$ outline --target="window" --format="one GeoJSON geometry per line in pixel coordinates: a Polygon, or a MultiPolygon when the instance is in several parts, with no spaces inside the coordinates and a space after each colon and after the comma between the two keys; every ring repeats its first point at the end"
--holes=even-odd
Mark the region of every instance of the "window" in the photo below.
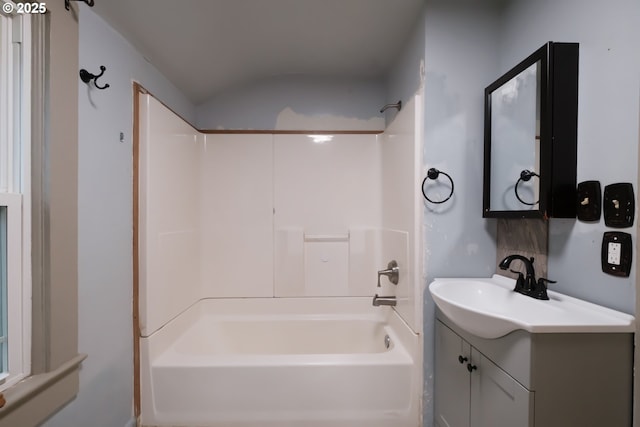
{"type": "Polygon", "coordinates": [[[0,391],[12,385],[30,373],[31,308],[30,223],[30,102],[30,21],[28,16],[18,15],[0,15],[0,391]]]}
{"type": "MultiPolygon", "coordinates": [[[[4,304],[7,321],[5,378],[0,386],[0,427],[35,427],[73,398],[79,390],[80,366],[86,355],[78,353],[77,302],[77,218],[78,68],[78,5],[72,1],[69,12],[62,1],[47,2],[47,14],[9,16],[0,9],[0,190],[3,195],[6,237],[6,270],[21,274],[19,282],[7,278],[7,299],[4,304]],[[16,266],[15,256],[20,256],[21,268],[11,270],[11,265],[16,266]],[[12,221],[20,221],[20,226],[13,226],[12,221]],[[20,300],[16,304],[12,300],[12,295],[20,300]]],[[[0,6],[8,4],[8,0],[0,0],[0,6]]]]}
{"type": "Polygon", "coordinates": [[[7,206],[0,206],[0,374],[3,378],[8,370],[7,323],[7,272],[7,206]]]}

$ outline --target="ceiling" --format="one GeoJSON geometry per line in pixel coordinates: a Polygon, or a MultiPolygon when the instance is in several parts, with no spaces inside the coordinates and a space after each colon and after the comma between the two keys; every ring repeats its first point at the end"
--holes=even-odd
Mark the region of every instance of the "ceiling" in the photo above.
{"type": "Polygon", "coordinates": [[[420,14],[424,0],[126,0],[96,0],[94,10],[127,39],[195,104],[200,104],[222,91],[274,76],[295,75],[315,77],[376,78],[387,74],[420,14]]]}

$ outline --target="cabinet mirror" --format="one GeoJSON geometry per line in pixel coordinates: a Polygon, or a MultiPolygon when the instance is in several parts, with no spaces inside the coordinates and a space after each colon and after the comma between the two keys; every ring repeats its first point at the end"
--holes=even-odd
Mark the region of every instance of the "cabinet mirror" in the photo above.
{"type": "Polygon", "coordinates": [[[560,43],[548,42],[491,84],[485,90],[485,117],[483,217],[522,218],[575,217],[578,67],[578,45],[574,43],[560,43]]]}

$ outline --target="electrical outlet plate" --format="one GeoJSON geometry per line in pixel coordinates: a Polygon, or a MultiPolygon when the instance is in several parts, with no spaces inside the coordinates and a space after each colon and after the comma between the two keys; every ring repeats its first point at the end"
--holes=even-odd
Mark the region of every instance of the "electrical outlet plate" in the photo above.
{"type": "Polygon", "coordinates": [[[620,243],[608,242],[608,256],[607,263],[612,264],[618,266],[621,264],[621,248],[622,244],[620,243]]]}
{"type": "Polygon", "coordinates": [[[605,232],[603,236],[601,259],[603,272],[612,275],[622,277],[629,277],[631,268],[632,258],[632,237],[630,234],[621,232],[605,232]]]}

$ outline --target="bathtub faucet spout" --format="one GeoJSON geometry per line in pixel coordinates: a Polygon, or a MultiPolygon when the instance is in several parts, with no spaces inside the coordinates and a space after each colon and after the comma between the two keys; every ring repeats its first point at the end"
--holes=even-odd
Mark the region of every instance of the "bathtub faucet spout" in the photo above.
{"type": "Polygon", "coordinates": [[[373,306],[396,306],[397,302],[395,296],[378,296],[378,294],[374,294],[376,295],[373,298],[373,306]]]}

